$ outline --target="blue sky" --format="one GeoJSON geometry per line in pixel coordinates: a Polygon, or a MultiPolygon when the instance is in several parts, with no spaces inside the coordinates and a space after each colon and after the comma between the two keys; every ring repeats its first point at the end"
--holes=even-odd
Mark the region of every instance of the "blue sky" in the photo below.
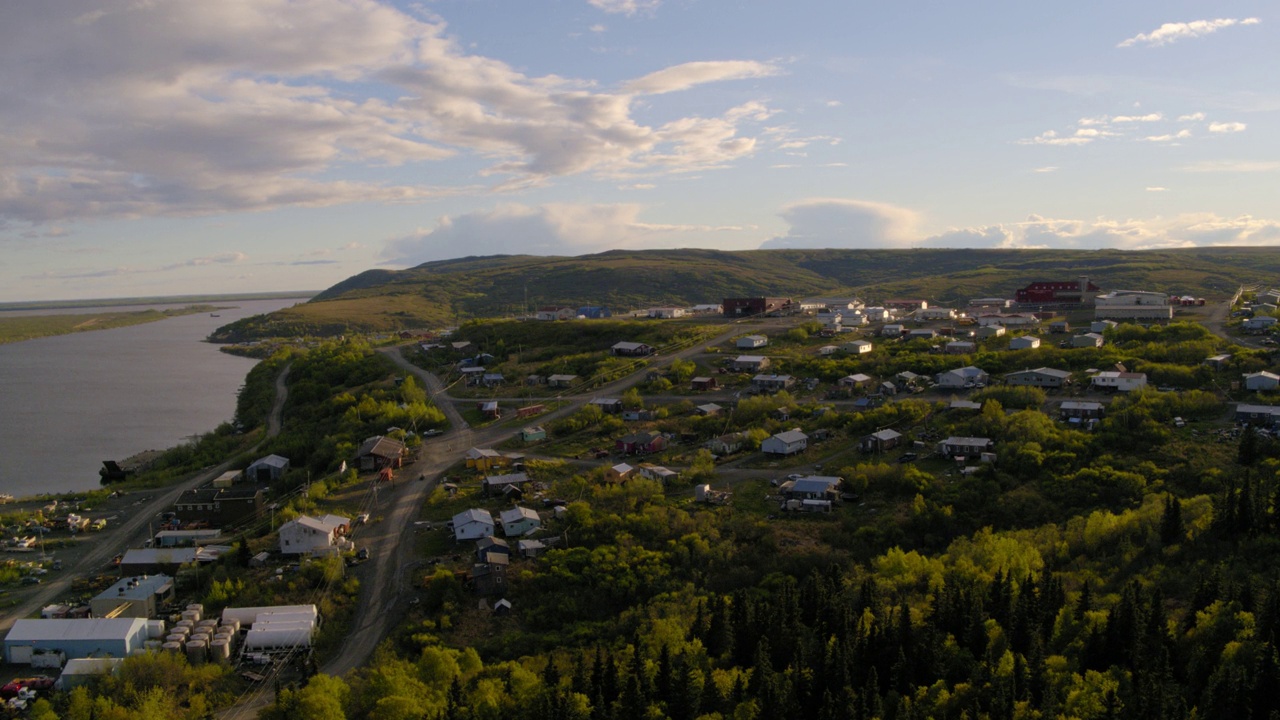
{"type": "Polygon", "coordinates": [[[452,0],[397,2],[366,0],[20,0],[0,8],[0,301],[324,288],[364,269],[494,253],[583,254],[617,248],[980,247],[1137,248],[1280,244],[1279,21],[1262,2],[1136,2],[1106,3],[633,0],[452,0]]]}

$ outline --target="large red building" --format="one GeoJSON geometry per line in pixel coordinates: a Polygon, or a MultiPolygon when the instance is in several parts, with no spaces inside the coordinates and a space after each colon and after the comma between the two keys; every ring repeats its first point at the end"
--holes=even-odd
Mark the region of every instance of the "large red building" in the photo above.
{"type": "Polygon", "coordinates": [[[1100,293],[1101,289],[1086,278],[1082,278],[1076,281],[1036,282],[1016,291],[1015,300],[1021,304],[1054,304],[1071,303],[1078,304],[1087,301],[1093,294],[1100,293]]]}

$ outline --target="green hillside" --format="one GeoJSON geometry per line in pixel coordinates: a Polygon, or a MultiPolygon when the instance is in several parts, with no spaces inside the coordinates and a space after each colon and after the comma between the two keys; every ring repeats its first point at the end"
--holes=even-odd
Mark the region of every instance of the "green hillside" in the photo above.
{"type": "Polygon", "coordinates": [[[1272,283],[1280,272],[1280,251],[1270,248],[1200,248],[1137,252],[1113,251],[926,249],[902,250],[765,250],[732,252],[693,250],[613,251],[580,257],[497,256],[465,258],[428,263],[402,271],[372,270],[356,275],[320,293],[308,303],[267,315],[246,319],[220,329],[212,339],[230,342],[273,336],[328,335],[437,327],[468,318],[514,316],[542,305],[605,305],[617,312],[657,305],[717,302],[727,296],[761,295],[800,297],[855,293],[871,302],[914,294],[942,304],[959,303],[976,296],[1012,296],[1016,289],[1036,280],[1071,279],[1085,275],[1105,289],[1144,289],[1211,297],[1229,296],[1239,284],[1272,283]]]}

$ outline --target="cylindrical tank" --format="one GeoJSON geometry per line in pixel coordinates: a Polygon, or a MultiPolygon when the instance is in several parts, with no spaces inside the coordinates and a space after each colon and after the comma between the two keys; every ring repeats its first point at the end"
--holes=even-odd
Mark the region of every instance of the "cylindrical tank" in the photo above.
{"type": "Polygon", "coordinates": [[[202,664],[207,658],[208,646],[204,641],[196,640],[192,640],[186,644],[186,653],[188,662],[194,665],[202,664]]]}
{"type": "Polygon", "coordinates": [[[203,614],[203,605],[198,603],[192,603],[187,605],[185,609],[189,611],[194,611],[203,614]]]}
{"type": "Polygon", "coordinates": [[[201,612],[197,610],[186,610],[181,613],[182,620],[190,620],[194,626],[194,624],[198,623],[201,618],[201,612]]]}
{"type": "Polygon", "coordinates": [[[144,641],[143,647],[150,652],[155,652],[161,649],[163,643],[161,640],[153,639],[149,639],[144,641]]]}
{"type": "Polygon", "coordinates": [[[232,628],[233,632],[238,632],[241,628],[241,623],[239,619],[233,617],[231,618],[223,618],[222,627],[228,627],[232,628]]]}
{"type": "Polygon", "coordinates": [[[250,651],[298,647],[303,648],[310,647],[311,637],[311,632],[309,628],[302,626],[296,626],[287,628],[251,629],[244,639],[245,648],[250,651]]]}
{"type": "Polygon", "coordinates": [[[185,628],[188,633],[195,627],[194,621],[184,619],[175,623],[171,631],[179,631],[178,628],[185,628]]]}
{"type": "Polygon", "coordinates": [[[229,631],[219,630],[213,635],[214,639],[225,639],[229,642],[234,642],[235,634],[229,631]]]}
{"type": "Polygon", "coordinates": [[[182,652],[183,648],[182,643],[176,642],[166,642],[160,647],[165,651],[177,653],[182,652]]]}
{"type": "Polygon", "coordinates": [[[212,660],[219,663],[228,663],[230,659],[230,640],[223,638],[216,638],[209,644],[209,653],[212,660]]]}
{"type": "Polygon", "coordinates": [[[197,627],[207,627],[216,628],[219,623],[217,619],[202,619],[197,623],[197,627]]]}
{"type": "Polygon", "coordinates": [[[147,637],[151,639],[163,638],[165,634],[165,624],[163,620],[157,619],[147,621],[147,637]]]}
{"type": "Polygon", "coordinates": [[[187,636],[180,633],[173,633],[165,637],[165,643],[177,643],[180,645],[184,644],[187,640],[187,636]]]}
{"type": "Polygon", "coordinates": [[[214,636],[211,630],[207,628],[197,628],[191,635],[188,642],[199,640],[207,642],[214,636]]]}

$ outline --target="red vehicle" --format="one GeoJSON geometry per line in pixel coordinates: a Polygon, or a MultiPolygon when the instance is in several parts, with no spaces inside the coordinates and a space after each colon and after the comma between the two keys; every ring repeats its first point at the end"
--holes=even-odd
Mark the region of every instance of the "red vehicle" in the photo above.
{"type": "Polygon", "coordinates": [[[49,692],[53,687],[54,683],[54,679],[48,676],[41,675],[16,679],[0,687],[0,697],[7,698],[16,697],[22,688],[28,688],[40,692],[49,692]]]}

